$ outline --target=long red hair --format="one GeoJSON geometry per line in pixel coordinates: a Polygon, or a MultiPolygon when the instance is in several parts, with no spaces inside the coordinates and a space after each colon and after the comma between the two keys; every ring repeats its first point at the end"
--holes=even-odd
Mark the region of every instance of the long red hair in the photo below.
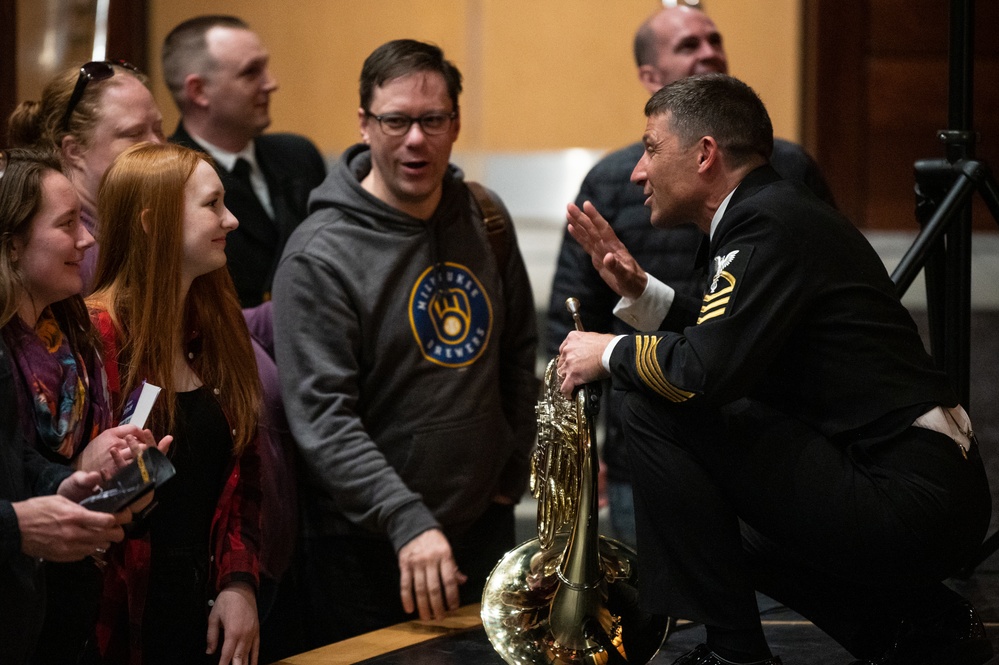
{"type": "Polygon", "coordinates": [[[123,399],[145,379],[163,388],[152,422],[170,432],[174,427],[175,399],[173,363],[178,345],[191,354],[190,364],[203,383],[218,390],[218,398],[234,432],[234,446],[237,453],[255,436],[261,403],[261,389],[251,342],[230,274],[224,267],[196,278],[182,300],[183,219],[185,185],[201,161],[212,162],[208,156],[177,145],[144,143],[129,148],[118,157],[104,175],[98,192],[98,213],[103,230],[93,292],[87,303],[107,310],[121,338],[119,361],[123,399]]]}

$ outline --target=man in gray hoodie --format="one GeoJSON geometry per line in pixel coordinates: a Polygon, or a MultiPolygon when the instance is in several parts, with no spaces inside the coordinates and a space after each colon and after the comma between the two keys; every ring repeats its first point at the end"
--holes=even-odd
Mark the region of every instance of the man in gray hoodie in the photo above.
{"type": "Polygon", "coordinates": [[[512,226],[507,223],[497,248],[490,244],[478,202],[449,158],[460,127],[461,74],[435,45],[399,39],[379,47],[366,60],[361,73],[359,123],[363,142],[348,149],[310,200],[310,215],[289,239],[274,281],[275,339],[287,415],[307,469],[302,482],[302,530],[298,568],[305,590],[303,623],[309,648],[402,621],[417,610],[421,619],[437,618],[460,604],[478,602],[488,572],[514,543],[513,506],[526,489],[529,453],[534,441],[536,327],[532,294],[512,226]]]}

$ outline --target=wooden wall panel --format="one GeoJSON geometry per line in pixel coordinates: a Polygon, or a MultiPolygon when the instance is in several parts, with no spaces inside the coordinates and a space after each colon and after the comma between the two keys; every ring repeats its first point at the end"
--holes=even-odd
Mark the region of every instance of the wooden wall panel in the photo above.
{"type": "Polygon", "coordinates": [[[7,139],[7,126],[6,119],[17,105],[17,86],[16,51],[17,43],[16,0],[0,0],[0,120],[0,147],[5,146],[7,139]]]}
{"type": "Polygon", "coordinates": [[[146,0],[110,0],[108,20],[107,54],[109,58],[123,59],[135,65],[144,71],[148,71],[147,27],[148,23],[146,0]]]}
{"type": "Polygon", "coordinates": [[[863,219],[866,202],[868,161],[866,152],[868,144],[867,99],[862,92],[866,87],[866,54],[869,48],[867,27],[869,6],[867,0],[805,0],[805,9],[807,32],[804,37],[807,46],[804,80],[807,113],[803,119],[807,146],[822,168],[841,210],[855,222],[863,219]]]}
{"type": "MultiPolygon", "coordinates": [[[[949,24],[949,2],[935,0],[806,0],[806,40],[815,40],[817,46],[806,51],[806,136],[844,211],[861,227],[876,229],[915,229],[913,163],[918,159],[945,157],[944,146],[936,138],[937,130],[948,128],[949,24]]],[[[999,22],[999,4],[991,0],[975,1],[974,128],[979,132],[978,157],[993,164],[999,155],[999,42],[992,33],[999,22]]],[[[975,223],[978,229],[997,228],[981,204],[976,202],[975,223]]]]}
{"type": "MultiPolygon", "coordinates": [[[[43,88],[49,79],[69,67],[74,67],[93,58],[96,3],[78,2],[39,2],[31,0],[0,0],[0,85],[7,86],[0,91],[0,101],[4,130],[10,112],[20,101],[40,99],[43,88]]],[[[147,23],[146,0],[111,0],[107,30],[106,57],[126,60],[143,69],[146,63],[147,47],[146,27],[147,23]]]]}

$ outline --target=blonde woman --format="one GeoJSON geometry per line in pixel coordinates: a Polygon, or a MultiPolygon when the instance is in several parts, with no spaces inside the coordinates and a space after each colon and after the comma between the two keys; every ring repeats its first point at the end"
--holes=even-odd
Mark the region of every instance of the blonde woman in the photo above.
{"type": "MultiPolygon", "coordinates": [[[[21,102],[8,120],[8,134],[11,145],[56,151],[81,201],[81,221],[90,234],[99,240],[100,232],[97,214],[97,192],[102,176],[115,157],[128,147],[141,142],[164,142],[162,116],[148,87],[148,78],[130,63],[117,60],[88,62],[78,67],[70,67],[56,75],[45,85],[40,100],[21,102]]],[[[98,251],[96,244],[81,263],[85,295],[90,293],[98,251]]]]}

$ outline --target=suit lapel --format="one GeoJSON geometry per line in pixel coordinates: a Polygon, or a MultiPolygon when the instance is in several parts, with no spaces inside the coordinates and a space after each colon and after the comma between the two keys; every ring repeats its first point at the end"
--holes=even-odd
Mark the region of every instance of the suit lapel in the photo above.
{"type": "Polygon", "coordinates": [[[297,225],[297,221],[304,218],[304,211],[298,212],[294,210],[292,202],[298,200],[295,196],[294,185],[297,182],[292,175],[286,171],[278,173],[274,172],[271,167],[273,159],[268,156],[267,143],[262,137],[257,140],[256,151],[257,161],[263,173],[271,199],[271,204],[274,212],[273,223],[279,231],[282,238],[287,238],[297,225]]]}

